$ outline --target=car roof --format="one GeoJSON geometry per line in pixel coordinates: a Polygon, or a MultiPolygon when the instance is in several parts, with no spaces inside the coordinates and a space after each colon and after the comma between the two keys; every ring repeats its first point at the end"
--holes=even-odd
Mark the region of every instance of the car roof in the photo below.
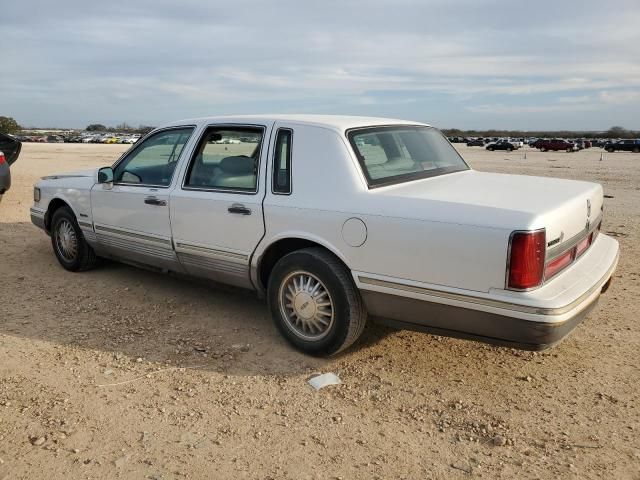
{"type": "Polygon", "coordinates": [[[186,119],[168,123],[162,126],[182,125],[206,123],[239,123],[272,122],[276,121],[278,122],[316,126],[333,129],[342,132],[352,128],[372,126],[393,125],[411,125],[430,126],[420,122],[386,118],[359,116],[325,115],[295,114],[266,114],[264,115],[249,115],[215,116],[186,119]]]}

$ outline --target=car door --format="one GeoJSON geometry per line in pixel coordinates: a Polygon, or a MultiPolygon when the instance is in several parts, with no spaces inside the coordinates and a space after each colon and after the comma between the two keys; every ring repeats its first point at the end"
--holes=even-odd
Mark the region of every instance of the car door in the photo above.
{"type": "Polygon", "coordinates": [[[169,212],[169,193],[175,170],[185,146],[196,127],[188,126],[161,130],[151,135],[137,145],[113,166],[113,182],[109,184],[96,184],[91,191],[92,216],[99,249],[114,256],[162,268],[180,270],[180,266],[172,246],[169,212]]]}
{"type": "Polygon", "coordinates": [[[226,124],[214,124],[205,128],[188,162],[184,167],[181,184],[171,192],[170,205],[170,216],[175,250],[182,265],[191,274],[238,286],[251,288],[249,267],[251,255],[264,234],[264,226],[262,205],[265,187],[264,183],[269,134],[273,124],[250,125],[226,124]]]}

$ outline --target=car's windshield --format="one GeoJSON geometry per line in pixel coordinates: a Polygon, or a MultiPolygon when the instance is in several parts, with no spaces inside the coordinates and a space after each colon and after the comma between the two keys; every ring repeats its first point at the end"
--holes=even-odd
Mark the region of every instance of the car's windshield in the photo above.
{"type": "Polygon", "coordinates": [[[370,187],[386,185],[470,169],[454,148],[439,131],[431,127],[415,126],[386,126],[357,129],[348,132],[348,137],[362,167],[370,187]]]}

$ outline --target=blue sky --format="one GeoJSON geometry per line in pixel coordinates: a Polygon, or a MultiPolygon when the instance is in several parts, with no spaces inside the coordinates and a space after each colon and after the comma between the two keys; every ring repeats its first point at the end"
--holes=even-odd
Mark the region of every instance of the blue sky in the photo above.
{"type": "Polygon", "coordinates": [[[591,1],[405,0],[244,1],[113,1],[109,2],[8,0],[4,2],[0,19],[3,47],[0,65],[0,115],[12,116],[26,126],[83,127],[90,123],[160,124],[173,119],[207,115],[254,113],[328,113],[381,116],[419,120],[442,128],[605,129],[615,124],[640,130],[640,2],[634,0],[591,1]]]}

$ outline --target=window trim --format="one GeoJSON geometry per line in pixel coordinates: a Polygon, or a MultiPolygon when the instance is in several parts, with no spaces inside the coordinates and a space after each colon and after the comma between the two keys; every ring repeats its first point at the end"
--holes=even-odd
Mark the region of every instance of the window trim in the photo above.
{"type": "MultiPolygon", "coordinates": [[[[118,165],[123,162],[141,148],[144,142],[148,139],[157,134],[163,133],[167,131],[191,128],[191,133],[184,145],[183,149],[180,154],[176,163],[179,163],[185,148],[191,139],[196,129],[196,125],[181,125],[177,126],[171,126],[153,130],[143,137],[141,137],[131,149],[126,151],[111,167],[114,172],[118,165]]],[[[172,177],[167,185],[145,184],[141,183],[119,182],[113,182],[113,185],[132,186],[170,189],[178,169],[178,164],[176,167],[172,173],[172,177]]]]}
{"type": "Polygon", "coordinates": [[[225,193],[232,193],[246,195],[257,195],[260,189],[260,173],[262,162],[262,156],[266,135],[267,126],[258,124],[210,124],[205,126],[191,154],[191,156],[184,172],[181,185],[181,190],[186,191],[216,192],[225,193]],[[262,137],[259,150],[257,157],[258,161],[255,186],[254,190],[231,188],[197,187],[186,185],[187,181],[191,172],[192,166],[195,160],[197,150],[206,133],[213,128],[253,128],[262,130],[262,137]]]}
{"type": "Polygon", "coordinates": [[[368,126],[351,128],[346,130],[345,134],[355,156],[359,164],[366,181],[369,189],[373,189],[428,178],[464,171],[472,170],[445,135],[434,127],[430,126],[415,124],[390,124],[388,125],[368,126]],[[460,159],[466,168],[442,168],[419,172],[414,172],[381,179],[372,179],[370,176],[353,138],[355,133],[364,132],[373,133],[402,128],[406,128],[415,129],[422,128],[435,130],[448,142],[460,159]]]}
{"type": "Polygon", "coordinates": [[[287,127],[281,127],[276,130],[276,134],[274,142],[272,161],[272,171],[271,194],[277,195],[288,196],[292,194],[293,189],[292,180],[293,158],[292,152],[293,150],[293,145],[294,129],[287,127]],[[289,187],[288,192],[279,192],[275,191],[276,169],[276,156],[279,131],[288,131],[290,135],[288,157],[289,169],[288,167],[289,187]]]}

